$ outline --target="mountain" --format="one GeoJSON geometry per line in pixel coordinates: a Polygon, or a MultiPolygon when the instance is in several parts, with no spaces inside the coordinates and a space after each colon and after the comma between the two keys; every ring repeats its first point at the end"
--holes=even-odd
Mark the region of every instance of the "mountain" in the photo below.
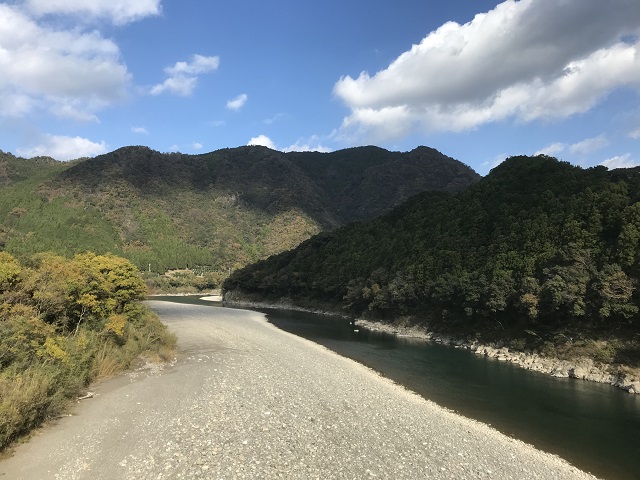
{"type": "Polygon", "coordinates": [[[510,158],[479,181],[456,193],[426,192],[416,196],[382,216],[370,221],[353,223],[335,231],[321,233],[291,250],[236,271],[223,283],[227,298],[287,299],[301,304],[339,308],[356,315],[386,318],[405,317],[415,322],[427,323],[432,330],[506,335],[505,331],[536,340],[555,335],[613,335],[617,332],[638,339],[640,332],[640,168],[608,171],[605,167],[582,169],[546,156],[510,158]]]}
{"type": "Polygon", "coordinates": [[[454,192],[481,178],[466,165],[425,146],[406,153],[391,152],[375,147],[352,148],[331,153],[301,152],[284,153],[257,146],[224,149],[201,155],[165,154],[140,146],[122,148],[101,156],[64,163],[42,158],[26,160],[4,153],[0,158],[0,237],[5,249],[13,254],[26,256],[35,252],[49,250],[68,255],[85,250],[114,253],[130,259],[140,268],[163,272],[167,269],[206,264],[210,269],[227,271],[291,248],[318,232],[332,230],[351,221],[369,219],[425,190],[454,192]]]}

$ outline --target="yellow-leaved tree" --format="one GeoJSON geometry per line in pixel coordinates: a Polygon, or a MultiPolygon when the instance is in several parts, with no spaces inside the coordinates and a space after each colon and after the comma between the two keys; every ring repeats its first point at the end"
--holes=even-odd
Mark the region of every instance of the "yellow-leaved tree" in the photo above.
{"type": "Polygon", "coordinates": [[[171,358],[176,339],[151,311],[139,302],[146,297],[146,287],[136,267],[126,259],[107,254],[81,253],[70,259],[51,253],[41,253],[21,262],[6,252],[0,252],[0,450],[12,441],[50,417],[59,414],[64,408],[66,399],[73,397],[84,385],[98,377],[113,375],[129,367],[138,355],[144,354],[161,359],[171,358]]]}

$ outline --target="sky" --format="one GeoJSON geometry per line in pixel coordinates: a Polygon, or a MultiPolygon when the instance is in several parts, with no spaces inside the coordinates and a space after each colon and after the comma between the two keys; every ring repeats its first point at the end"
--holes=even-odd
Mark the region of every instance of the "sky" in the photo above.
{"type": "Polygon", "coordinates": [[[145,145],[162,152],[202,153],[254,143],[282,151],[333,151],[354,146],[375,145],[395,151],[408,151],[424,144],[461,161],[484,175],[509,156],[547,154],[586,168],[600,164],[612,168],[640,166],[640,2],[636,0],[451,0],[444,2],[417,0],[325,0],[317,3],[298,0],[238,0],[224,2],[195,0],[0,0],[0,149],[26,158],[45,155],[61,160],[97,155],[130,145],[145,145]]]}

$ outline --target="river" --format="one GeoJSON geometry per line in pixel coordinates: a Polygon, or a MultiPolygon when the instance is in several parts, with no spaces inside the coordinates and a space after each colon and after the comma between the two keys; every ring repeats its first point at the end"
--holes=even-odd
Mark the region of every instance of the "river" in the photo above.
{"type": "MultiPolygon", "coordinates": [[[[354,359],[424,397],[465,416],[487,423],[502,432],[562,457],[584,470],[606,479],[636,480],[640,478],[640,395],[632,395],[608,385],[567,378],[556,378],[522,369],[511,364],[478,356],[466,350],[359,329],[357,330],[344,318],[280,310],[256,309],[267,314],[268,320],[279,328],[323,345],[341,355],[354,359]]],[[[193,297],[163,297],[174,301],[202,304],[212,304],[193,297]]]]}

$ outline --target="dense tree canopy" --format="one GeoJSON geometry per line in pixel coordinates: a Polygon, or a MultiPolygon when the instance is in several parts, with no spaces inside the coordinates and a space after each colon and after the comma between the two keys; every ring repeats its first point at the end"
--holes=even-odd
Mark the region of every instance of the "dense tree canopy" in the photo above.
{"type": "Polygon", "coordinates": [[[377,220],[353,224],[333,232],[320,234],[291,251],[278,255],[234,273],[223,288],[273,298],[286,296],[329,303],[359,314],[366,312],[379,315],[420,314],[436,322],[460,325],[517,327],[580,324],[595,328],[640,327],[638,284],[640,277],[640,173],[638,169],[609,171],[604,167],[582,169],[546,156],[510,158],[477,183],[457,194],[422,193],[377,220]]]}

